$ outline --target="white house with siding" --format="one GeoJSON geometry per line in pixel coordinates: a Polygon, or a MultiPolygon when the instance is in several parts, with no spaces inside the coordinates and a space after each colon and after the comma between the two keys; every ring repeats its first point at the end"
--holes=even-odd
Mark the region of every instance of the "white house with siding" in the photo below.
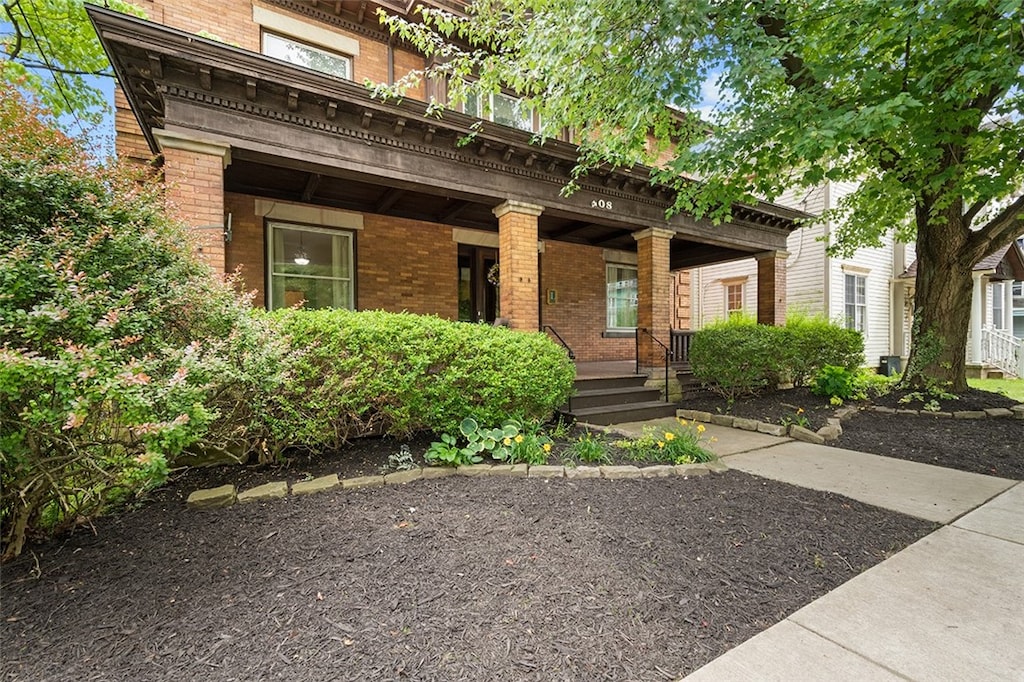
{"type": "MultiPolygon", "coordinates": [[[[787,280],[788,311],[823,316],[860,331],[864,334],[866,364],[875,367],[883,356],[900,356],[904,360],[909,348],[911,310],[908,289],[914,283],[900,278],[914,258],[913,245],[897,243],[890,237],[880,248],[862,248],[849,258],[828,256],[826,247],[835,227],[831,221],[825,220],[795,232],[788,239],[787,280]]],[[[757,289],[756,260],[746,259],[690,270],[691,324],[696,330],[737,310],[756,316],[757,289]]],[[[835,207],[841,198],[856,188],[854,183],[828,183],[808,191],[792,192],[778,199],[779,203],[814,215],[835,207]]]]}

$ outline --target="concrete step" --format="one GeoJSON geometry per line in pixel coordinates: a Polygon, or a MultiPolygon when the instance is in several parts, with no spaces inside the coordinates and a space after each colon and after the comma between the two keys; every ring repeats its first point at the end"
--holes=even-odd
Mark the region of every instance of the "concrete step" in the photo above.
{"type": "Polygon", "coordinates": [[[649,388],[642,386],[628,386],[630,387],[604,388],[578,391],[572,398],[571,403],[574,410],[595,407],[657,401],[663,392],[658,388],[649,388]]]}
{"type": "Polygon", "coordinates": [[[628,422],[655,419],[674,416],[678,404],[661,401],[647,401],[626,405],[605,406],[576,409],[571,413],[578,421],[594,424],[605,425],[628,422]]]}

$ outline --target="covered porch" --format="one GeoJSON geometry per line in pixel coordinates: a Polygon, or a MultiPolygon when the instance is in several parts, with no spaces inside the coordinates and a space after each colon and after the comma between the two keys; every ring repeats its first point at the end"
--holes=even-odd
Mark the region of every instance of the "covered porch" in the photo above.
{"type": "Polygon", "coordinates": [[[651,374],[661,369],[671,339],[672,271],[751,256],[758,258],[758,318],[776,324],[785,314],[785,247],[799,212],[772,205],[733,206],[733,221],[717,225],[682,214],[665,218],[674,196],[669,188],[652,184],[648,168],[607,168],[579,180],[580,189],[568,197],[561,193],[576,162],[576,146],[555,140],[536,143],[531,134],[450,111],[431,117],[423,101],[380,102],[359,85],[286,64],[258,54],[92,6],[88,9],[151,153],[162,153],[168,199],[202,238],[201,253],[220,272],[240,271],[245,284],[267,308],[298,303],[344,305],[359,309],[405,310],[476,322],[500,322],[524,331],[544,330],[572,349],[579,362],[617,362],[651,374]]]}

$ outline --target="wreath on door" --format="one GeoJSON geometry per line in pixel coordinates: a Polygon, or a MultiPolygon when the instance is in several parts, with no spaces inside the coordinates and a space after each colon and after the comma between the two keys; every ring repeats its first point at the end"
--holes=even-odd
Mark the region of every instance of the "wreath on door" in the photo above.
{"type": "Polygon", "coordinates": [[[500,287],[500,263],[496,263],[487,270],[486,278],[489,283],[496,287],[500,287]]]}

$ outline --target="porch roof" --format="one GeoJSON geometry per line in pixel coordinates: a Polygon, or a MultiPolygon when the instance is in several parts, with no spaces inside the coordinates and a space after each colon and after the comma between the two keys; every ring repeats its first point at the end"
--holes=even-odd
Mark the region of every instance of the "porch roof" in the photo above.
{"type": "Polygon", "coordinates": [[[511,198],[545,207],[539,222],[540,238],[583,243],[610,249],[635,250],[633,233],[651,227],[666,227],[676,232],[671,245],[672,270],[786,250],[786,239],[804,213],[765,202],[733,206],[731,222],[716,224],[684,214],[665,216],[674,199],[672,189],[652,183],[649,167],[605,168],[577,181],[581,188],[569,197],[561,194],[577,158],[577,146],[556,140],[534,141],[534,135],[452,111],[432,116],[426,103],[411,99],[385,102],[373,98],[364,86],[328,76],[236,47],[95,6],[86,8],[152,152],[159,152],[156,131],[165,130],[231,146],[231,164],[225,172],[225,190],[287,200],[496,231],[492,208],[511,198]]]}
{"type": "MultiPolygon", "coordinates": [[[[1006,248],[996,250],[976,263],[972,269],[975,272],[985,272],[990,274],[990,278],[994,280],[1009,280],[1024,281],[1024,252],[1018,242],[1014,241],[1006,248]]],[[[916,258],[898,279],[915,279],[917,272],[917,261],[916,258]]]]}

